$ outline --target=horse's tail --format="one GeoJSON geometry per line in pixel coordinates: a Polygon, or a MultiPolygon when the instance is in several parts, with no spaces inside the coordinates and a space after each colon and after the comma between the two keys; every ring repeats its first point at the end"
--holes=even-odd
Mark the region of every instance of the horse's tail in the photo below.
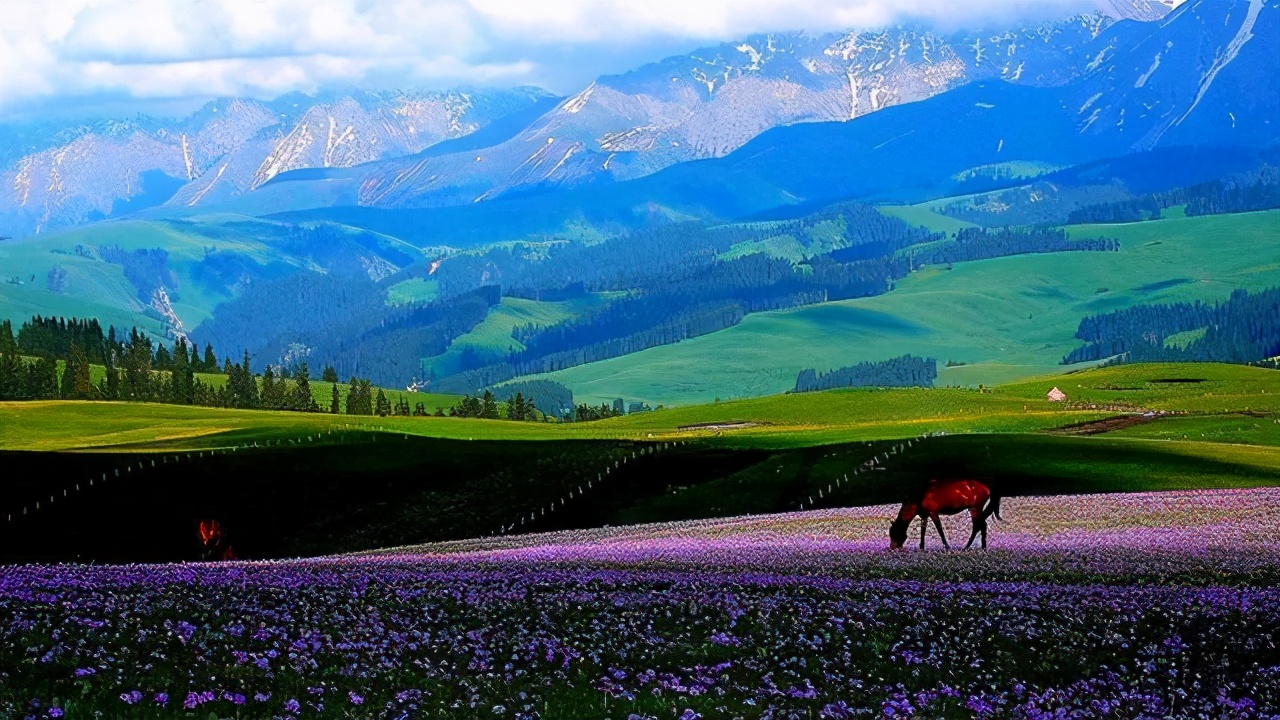
{"type": "Polygon", "coordinates": [[[999,520],[1004,521],[1000,513],[1000,495],[993,493],[983,513],[983,520],[994,515],[999,520]]]}

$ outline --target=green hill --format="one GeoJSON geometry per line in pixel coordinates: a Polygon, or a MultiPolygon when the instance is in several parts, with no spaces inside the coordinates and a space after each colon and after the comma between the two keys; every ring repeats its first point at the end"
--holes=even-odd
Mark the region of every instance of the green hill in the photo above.
{"type": "Polygon", "coordinates": [[[1063,355],[1080,343],[1073,336],[1082,317],[1140,303],[1224,299],[1236,288],[1260,289],[1280,284],[1280,263],[1274,238],[1280,235],[1280,210],[1256,213],[1168,219],[1123,225],[1070,227],[1072,237],[1114,236],[1123,244],[1118,253],[1063,253],[1015,256],[923,269],[900,281],[894,291],[881,296],[750,315],[740,325],[712,334],[554,373],[548,376],[569,386],[585,402],[602,402],[617,397],[669,405],[772,394],[791,389],[801,368],[829,369],[911,353],[939,360],[939,385],[993,384],[1056,370],[1063,355]],[[949,361],[965,364],[955,367],[942,367],[949,361]]]}
{"type": "Polygon", "coordinates": [[[325,226],[329,234],[322,242],[309,244],[295,236],[295,226],[238,215],[201,215],[185,219],[105,221],[45,236],[0,243],[0,317],[20,321],[35,315],[98,318],[103,325],[136,326],[159,338],[165,336],[160,314],[150,307],[150,296],[127,277],[123,266],[103,248],[117,248],[124,252],[160,250],[167,254],[166,269],[173,274],[165,282],[174,312],[188,331],[208,319],[218,304],[236,296],[243,282],[317,269],[317,262],[358,262],[357,256],[423,260],[422,251],[393,238],[335,225],[325,226]],[[56,268],[66,273],[60,282],[51,282],[50,274],[56,268]]]}

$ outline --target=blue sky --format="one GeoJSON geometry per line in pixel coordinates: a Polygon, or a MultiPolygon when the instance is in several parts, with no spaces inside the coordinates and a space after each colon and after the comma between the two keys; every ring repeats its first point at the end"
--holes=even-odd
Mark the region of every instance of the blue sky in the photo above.
{"type": "Polygon", "coordinates": [[[597,75],[625,70],[651,60],[755,32],[790,30],[822,31],[874,27],[912,18],[947,26],[1004,22],[1019,14],[1054,15],[1095,8],[1098,0],[623,0],[51,0],[47,2],[6,2],[0,30],[0,117],[100,106],[177,107],[217,96],[273,97],[292,91],[314,92],[329,87],[446,87],[463,84],[504,86],[537,85],[561,94],[573,93],[597,75]]]}

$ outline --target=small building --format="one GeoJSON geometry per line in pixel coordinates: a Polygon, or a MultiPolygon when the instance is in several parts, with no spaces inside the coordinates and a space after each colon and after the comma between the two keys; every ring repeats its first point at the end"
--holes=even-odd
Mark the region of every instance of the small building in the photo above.
{"type": "Polygon", "coordinates": [[[1050,402],[1064,402],[1067,398],[1066,394],[1062,392],[1059,388],[1053,387],[1046,395],[1046,399],[1050,402]]]}

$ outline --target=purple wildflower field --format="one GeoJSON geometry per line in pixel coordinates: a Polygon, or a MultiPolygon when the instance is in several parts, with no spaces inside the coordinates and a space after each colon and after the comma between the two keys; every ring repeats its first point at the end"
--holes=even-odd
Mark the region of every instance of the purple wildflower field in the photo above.
{"type": "MultiPolygon", "coordinates": [[[[139,566],[27,566],[0,568],[0,714],[7,717],[428,718],[745,718],[974,717],[1255,718],[1280,716],[1280,554],[1274,534],[1280,523],[1280,489],[1006,499],[1003,523],[993,522],[990,551],[944,551],[931,532],[929,549],[887,552],[888,506],[488,539],[305,561],[139,566]]],[[[951,518],[949,535],[962,538],[968,519],[951,518]]]]}

